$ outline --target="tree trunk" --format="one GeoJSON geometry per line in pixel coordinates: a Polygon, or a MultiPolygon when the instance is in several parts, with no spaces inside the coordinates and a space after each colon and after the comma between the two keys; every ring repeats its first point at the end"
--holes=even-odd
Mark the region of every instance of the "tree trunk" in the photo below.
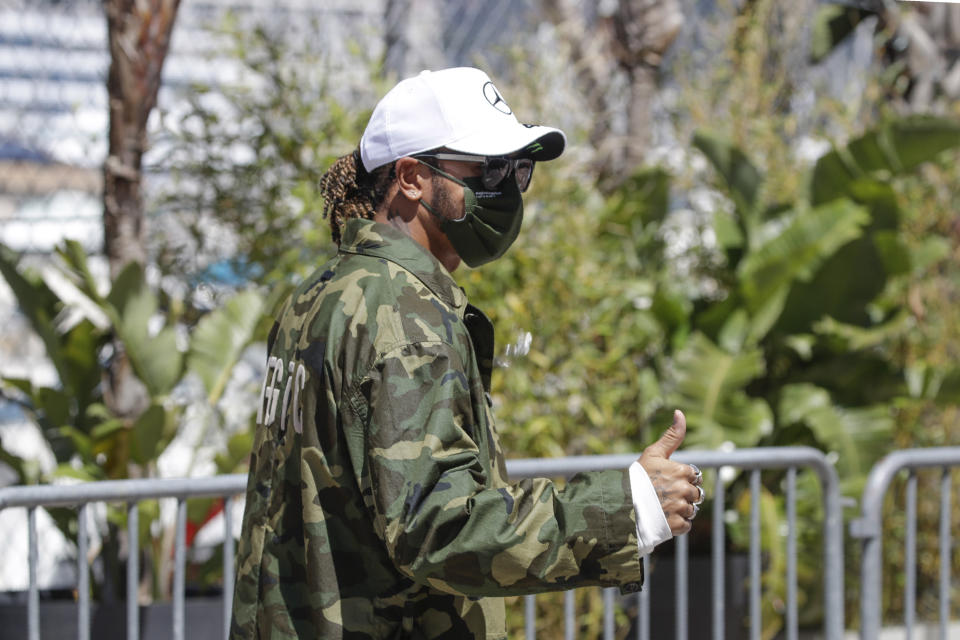
{"type": "Polygon", "coordinates": [[[620,0],[604,14],[599,16],[589,25],[584,18],[581,6],[568,0],[542,0],[547,17],[557,26],[559,36],[570,48],[582,94],[586,96],[595,123],[590,140],[596,151],[596,171],[602,183],[608,187],[616,185],[643,163],[650,140],[651,122],[650,109],[657,90],[657,77],[663,56],[679,33],[685,19],[678,0],[620,0]],[[618,73],[627,80],[627,105],[620,130],[613,125],[619,120],[613,112],[612,93],[618,81],[618,73]]]}
{"type": "Polygon", "coordinates": [[[626,73],[630,87],[625,142],[622,152],[622,168],[620,172],[629,174],[644,161],[646,149],[650,146],[652,122],[651,107],[657,91],[657,79],[663,56],[676,38],[684,22],[684,18],[678,0],[620,0],[617,9],[606,21],[613,54],[618,66],[626,73]]]}
{"type": "MultiPolygon", "coordinates": [[[[109,108],[108,156],[104,164],[104,250],[109,262],[111,279],[115,278],[130,261],[145,263],[146,257],[141,165],[147,141],[146,126],[149,115],[156,104],[163,64],[167,54],[179,0],[104,0],[108,29],[108,42],[111,61],[107,81],[109,108]]],[[[148,407],[149,397],[144,385],[136,378],[120,341],[114,340],[114,351],[104,375],[104,400],[113,414],[132,422],[148,407]]]]}
{"type": "Polygon", "coordinates": [[[168,49],[179,0],[104,0],[111,62],[107,82],[109,106],[109,151],[104,166],[104,248],[109,261],[111,276],[115,277],[129,261],[144,263],[146,259],[141,165],[143,153],[146,147],[146,122],[156,103],[163,65],[168,49]]]}

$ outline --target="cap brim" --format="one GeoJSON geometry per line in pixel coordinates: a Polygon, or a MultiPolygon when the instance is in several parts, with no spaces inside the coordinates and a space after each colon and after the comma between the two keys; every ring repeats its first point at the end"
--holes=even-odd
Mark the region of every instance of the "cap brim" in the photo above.
{"type": "Polygon", "coordinates": [[[555,159],[561,155],[565,147],[566,141],[565,134],[559,129],[537,125],[516,124],[499,128],[494,131],[486,131],[474,133],[445,145],[449,150],[477,155],[490,156],[512,155],[529,158],[541,162],[555,159]]]}

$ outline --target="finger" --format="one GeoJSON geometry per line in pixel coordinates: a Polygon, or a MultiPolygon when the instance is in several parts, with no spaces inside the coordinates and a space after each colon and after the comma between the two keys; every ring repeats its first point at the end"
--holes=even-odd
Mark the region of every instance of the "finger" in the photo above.
{"type": "Polygon", "coordinates": [[[698,466],[692,464],[687,465],[689,468],[688,479],[691,484],[699,485],[702,484],[702,473],[698,466]]]}
{"type": "Polygon", "coordinates": [[[689,532],[692,526],[691,521],[683,517],[679,514],[672,514],[668,519],[668,525],[671,529],[671,533],[675,536],[679,536],[689,532]]]}
{"type": "Polygon", "coordinates": [[[647,447],[645,453],[662,457],[668,458],[679,448],[683,441],[686,433],[686,423],[684,414],[679,410],[675,410],[673,423],[656,442],[647,447]]]}
{"type": "Polygon", "coordinates": [[[699,492],[699,495],[696,500],[694,500],[693,504],[698,505],[702,504],[704,501],[706,496],[705,492],[701,486],[697,485],[696,489],[697,488],[699,492]]]}
{"type": "Polygon", "coordinates": [[[693,485],[688,483],[682,493],[682,494],[686,502],[693,504],[701,504],[703,500],[705,493],[699,486],[693,485]]]}

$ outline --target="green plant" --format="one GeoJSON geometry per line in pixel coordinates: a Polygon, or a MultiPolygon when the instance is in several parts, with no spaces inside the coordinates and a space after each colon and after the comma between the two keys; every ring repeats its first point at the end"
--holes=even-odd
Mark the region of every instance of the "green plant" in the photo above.
{"type": "Polygon", "coordinates": [[[371,110],[354,108],[349,103],[373,104],[377,94],[386,90],[364,48],[356,45],[340,58],[323,49],[324,42],[291,50],[281,23],[247,28],[230,15],[216,31],[226,45],[211,54],[231,59],[241,68],[236,81],[211,86],[195,84],[181,94],[188,107],[163,114],[157,145],[165,151],[157,160],[157,168],[170,173],[173,181],[160,185],[152,200],[157,223],[151,242],[160,270],[179,276],[193,288],[225,271],[228,279],[271,284],[308,273],[322,256],[333,252],[327,221],[321,218],[320,177],[333,160],[355,148],[371,110]],[[352,77],[358,68],[370,68],[369,81],[354,96],[346,97],[333,80],[347,68],[352,77]]]}
{"type": "MultiPolygon", "coordinates": [[[[15,294],[20,307],[43,342],[46,354],[57,372],[57,383],[51,386],[35,385],[30,380],[3,378],[0,384],[4,397],[15,401],[37,426],[52,449],[58,465],[50,477],[28,476],[27,466],[6,451],[2,455],[21,471],[22,483],[68,477],[86,481],[157,476],[157,460],[176,435],[184,420],[184,405],[172,392],[189,377],[196,377],[204,389],[204,430],[219,429],[229,446],[215,460],[221,474],[242,469],[251,441],[248,425],[233,433],[226,431],[220,401],[229,378],[245,348],[264,336],[269,322],[268,301],[251,289],[235,294],[219,308],[202,316],[190,332],[183,324],[178,304],[157,294],[147,283],[141,266],[131,262],[104,291],[93,276],[81,246],[69,240],[57,250],[58,267],[44,276],[25,266],[15,253],[0,245],[0,272],[15,294]],[[127,356],[142,400],[135,414],[122,416],[112,414],[104,401],[101,377],[109,371],[106,365],[118,346],[127,356]]],[[[152,551],[155,596],[166,591],[162,578],[169,553],[170,535],[152,535],[160,510],[147,504],[141,508],[141,548],[152,551]]],[[[108,511],[109,538],[120,536],[126,519],[124,508],[108,511]]],[[[76,530],[75,513],[59,508],[51,513],[66,534],[76,530]]],[[[106,540],[105,549],[111,549],[111,540],[106,540]]]]}

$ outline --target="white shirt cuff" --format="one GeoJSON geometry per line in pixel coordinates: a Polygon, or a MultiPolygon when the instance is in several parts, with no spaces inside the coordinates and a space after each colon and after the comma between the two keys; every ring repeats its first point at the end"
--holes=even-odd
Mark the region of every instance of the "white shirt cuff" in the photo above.
{"type": "Polygon", "coordinates": [[[636,530],[640,555],[645,555],[651,552],[655,546],[671,538],[672,534],[654,488],[645,470],[638,461],[634,461],[628,469],[633,503],[636,516],[636,530]]]}

